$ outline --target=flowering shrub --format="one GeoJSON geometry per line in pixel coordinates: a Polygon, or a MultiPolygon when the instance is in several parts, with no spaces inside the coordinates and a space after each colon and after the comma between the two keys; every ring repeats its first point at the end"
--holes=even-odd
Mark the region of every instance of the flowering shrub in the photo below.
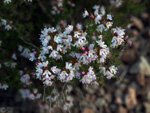
{"type": "Polygon", "coordinates": [[[104,7],[102,7],[95,5],[93,8],[95,12],[89,14],[87,10],[83,13],[83,18],[88,18],[85,21],[85,26],[79,27],[74,28],[71,24],[65,27],[61,24],[55,28],[54,27],[48,28],[44,28],[41,32],[40,39],[42,46],[38,53],[35,49],[30,55],[30,61],[36,60],[36,76],[39,80],[43,81],[43,84],[47,86],[51,86],[56,80],[60,80],[62,82],[70,82],[76,78],[84,84],[98,84],[100,81],[102,76],[106,76],[109,80],[110,78],[114,77],[118,70],[116,66],[114,65],[118,63],[118,58],[114,59],[114,58],[119,56],[120,50],[118,49],[122,46],[127,43],[124,36],[125,34],[125,30],[118,27],[113,28],[112,16],[109,14],[105,15],[105,11],[104,7]]]}

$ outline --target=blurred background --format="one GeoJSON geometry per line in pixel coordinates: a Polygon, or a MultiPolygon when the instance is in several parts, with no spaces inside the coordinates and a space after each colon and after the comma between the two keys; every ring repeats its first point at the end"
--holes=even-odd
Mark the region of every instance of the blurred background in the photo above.
{"type": "MultiPolygon", "coordinates": [[[[9,21],[13,21],[12,28],[17,29],[6,33],[0,27],[0,39],[4,43],[1,50],[0,55],[0,63],[8,61],[11,62],[10,57],[14,52],[18,55],[18,67],[14,69],[10,68],[6,70],[6,68],[1,68],[0,77],[6,75],[11,76],[4,81],[12,81],[7,90],[0,90],[0,108],[11,109],[12,113],[50,113],[48,105],[44,104],[41,106],[38,104],[40,100],[35,101],[27,99],[26,100],[22,99],[18,89],[22,87],[18,82],[19,78],[15,77],[16,71],[21,69],[23,70],[34,69],[32,63],[25,59],[19,56],[20,53],[17,53],[18,45],[22,45],[25,47],[34,48],[28,46],[27,42],[34,43],[37,47],[40,46],[39,35],[44,26],[56,26],[61,20],[65,20],[67,24],[68,23],[74,25],[82,21],[82,13],[86,8],[90,12],[95,4],[106,7],[107,12],[111,12],[113,16],[116,26],[121,26],[126,29],[126,34],[129,34],[130,39],[132,42],[132,46],[127,46],[120,56],[121,64],[119,68],[118,79],[105,80],[105,84],[101,84],[100,86],[95,86],[95,85],[87,87],[81,84],[76,84],[78,85],[72,87],[70,94],[73,98],[73,106],[70,110],[70,113],[150,113],[150,0],[94,0],[64,0],[64,2],[59,13],[59,9],[54,11],[53,7],[57,4],[54,3],[60,3],[56,0],[34,0],[31,2],[24,3],[24,1],[19,1],[15,0],[8,4],[3,4],[3,0],[0,0],[0,19],[5,18],[9,20],[9,21]]],[[[51,113],[69,113],[69,111],[65,111],[60,107],[52,108],[51,113]]],[[[34,85],[37,89],[40,86],[34,85]]]]}

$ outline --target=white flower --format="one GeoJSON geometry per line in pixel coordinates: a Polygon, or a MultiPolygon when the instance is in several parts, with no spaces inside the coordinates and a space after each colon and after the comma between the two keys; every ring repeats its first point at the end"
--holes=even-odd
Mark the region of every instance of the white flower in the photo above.
{"type": "Polygon", "coordinates": [[[41,53],[45,54],[49,54],[49,47],[42,47],[42,49],[41,53]]]}
{"type": "Polygon", "coordinates": [[[99,67],[100,71],[100,73],[103,73],[105,77],[106,73],[106,68],[104,67],[99,67]]]}
{"type": "Polygon", "coordinates": [[[107,14],[107,20],[112,20],[112,16],[109,14],[107,14]]]}
{"type": "Polygon", "coordinates": [[[34,61],[36,58],[35,59],[35,54],[34,53],[30,53],[30,58],[29,59],[30,61],[34,61]]]}
{"type": "Polygon", "coordinates": [[[61,57],[58,52],[58,51],[53,50],[50,54],[49,57],[51,57],[55,59],[57,59],[61,58],[61,57]]]}
{"type": "Polygon", "coordinates": [[[27,85],[30,85],[32,83],[29,81],[30,77],[29,74],[26,74],[24,75],[20,78],[21,82],[27,85]]]}
{"type": "Polygon", "coordinates": [[[99,10],[97,9],[95,9],[94,14],[95,16],[99,15],[99,10]]]}
{"type": "Polygon", "coordinates": [[[56,30],[53,26],[52,28],[49,28],[49,31],[52,33],[56,32],[56,30]]]}
{"type": "Polygon", "coordinates": [[[48,46],[49,51],[50,50],[53,50],[53,47],[52,46],[48,46]]]}
{"type": "Polygon", "coordinates": [[[108,22],[107,21],[106,26],[109,30],[110,27],[112,27],[113,22],[108,22]]]}
{"type": "Polygon", "coordinates": [[[100,6],[99,5],[95,5],[94,4],[93,9],[95,9],[95,10],[100,8],[100,6]]]}
{"type": "Polygon", "coordinates": [[[38,58],[39,60],[44,61],[46,58],[46,56],[42,53],[41,52],[38,58]]]}
{"type": "Polygon", "coordinates": [[[72,67],[72,63],[70,63],[66,62],[66,64],[65,68],[70,70],[74,69],[72,67]]]}
{"type": "Polygon", "coordinates": [[[20,52],[24,49],[23,48],[20,44],[18,47],[18,51],[20,52]]]}
{"type": "Polygon", "coordinates": [[[42,45],[44,46],[48,46],[47,45],[49,42],[51,38],[50,36],[46,36],[42,41],[42,45]]]}
{"type": "Polygon", "coordinates": [[[1,19],[1,25],[2,25],[6,26],[7,22],[5,19],[1,19]]]}
{"type": "Polygon", "coordinates": [[[7,90],[8,89],[8,85],[7,84],[3,84],[1,87],[2,89],[7,90]]]}
{"type": "Polygon", "coordinates": [[[62,38],[59,36],[54,36],[54,41],[57,43],[62,43],[62,38]]]}
{"type": "Polygon", "coordinates": [[[107,79],[111,79],[114,75],[109,71],[106,71],[107,79]]]}
{"type": "Polygon", "coordinates": [[[99,24],[101,19],[102,19],[102,16],[101,15],[97,15],[95,19],[95,24],[99,24]]]}
{"type": "Polygon", "coordinates": [[[21,54],[23,56],[26,58],[29,58],[30,52],[31,51],[27,48],[25,48],[21,54]]]}
{"type": "Polygon", "coordinates": [[[116,74],[118,69],[118,68],[114,66],[110,66],[112,67],[109,67],[110,72],[114,74],[116,74]]]}
{"type": "Polygon", "coordinates": [[[32,2],[32,0],[23,0],[25,1],[32,2]]]}
{"type": "Polygon", "coordinates": [[[11,68],[15,68],[17,64],[18,63],[12,62],[11,64],[11,68]]]}
{"type": "Polygon", "coordinates": [[[73,26],[71,25],[67,25],[69,26],[65,29],[64,33],[67,34],[71,33],[72,29],[73,31],[73,26]]]}
{"type": "Polygon", "coordinates": [[[57,45],[57,51],[62,51],[63,45],[57,45]]]}
{"type": "Polygon", "coordinates": [[[104,15],[105,15],[105,8],[102,6],[100,10],[101,14],[104,15]]]}
{"type": "Polygon", "coordinates": [[[49,75],[51,75],[51,72],[49,70],[45,70],[43,74],[44,75],[46,76],[43,78],[47,79],[50,79],[49,75]]]}
{"type": "Polygon", "coordinates": [[[109,53],[109,48],[102,48],[104,49],[100,49],[99,54],[101,56],[107,56],[109,53]]]}
{"type": "Polygon", "coordinates": [[[9,25],[6,25],[5,28],[7,31],[11,30],[13,28],[9,25]]]}
{"type": "Polygon", "coordinates": [[[115,7],[120,7],[122,4],[123,0],[110,0],[110,3],[115,7]]]}
{"type": "Polygon", "coordinates": [[[17,60],[16,54],[15,53],[12,55],[12,59],[17,60]]]}
{"type": "Polygon", "coordinates": [[[123,43],[124,41],[125,40],[120,37],[117,37],[115,36],[113,37],[111,43],[112,41],[111,47],[115,48],[116,47],[117,47],[123,43]]]}
{"type": "Polygon", "coordinates": [[[100,47],[105,48],[108,46],[106,45],[105,44],[102,40],[101,40],[97,41],[96,41],[100,47]]]}
{"type": "Polygon", "coordinates": [[[79,22],[76,26],[76,27],[78,30],[82,30],[82,24],[79,24],[79,22]]]}
{"type": "Polygon", "coordinates": [[[4,0],[5,1],[3,2],[8,4],[12,1],[10,0],[4,0]]]}
{"type": "Polygon", "coordinates": [[[47,67],[49,62],[47,60],[46,62],[42,62],[42,66],[45,67],[47,67]]]}
{"type": "Polygon", "coordinates": [[[59,74],[61,70],[59,69],[55,66],[54,65],[51,69],[51,71],[55,74],[59,74]]]}
{"type": "Polygon", "coordinates": [[[105,28],[106,27],[102,24],[98,26],[97,31],[101,32],[102,34],[102,32],[105,28]]]}
{"type": "Polygon", "coordinates": [[[87,17],[88,15],[89,17],[89,14],[87,10],[85,10],[85,12],[83,14],[83,18],[87,17]]]}
{"type": "Polygon", "coordinates": [[[77,31],[75,32],[74,33],[74,37],[79,38],[79,37],[81,34],[81,33],[77,31]]]}
{"type": "Polygon", "coordinates": [[[125,29],[121,29],[117,27],[118,28],[113,28],[113,32],[116,33],[118,34],[116,35],[123,37],[121,36],[125,35],[125,31],[124,33],[125,29]]]}
{"type": "Polygon", "coordinates": [[[65,82],[67,80],[68,74],[66,71],[62,71],[58,77],[60,80],[60,81],[65,82]]]}

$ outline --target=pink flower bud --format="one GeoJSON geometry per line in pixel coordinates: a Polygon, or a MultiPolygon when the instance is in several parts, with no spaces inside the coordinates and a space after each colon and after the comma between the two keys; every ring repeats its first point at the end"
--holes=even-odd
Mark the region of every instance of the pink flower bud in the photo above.
{"type": "Polygon", "coordinates": [[[37,54],[37,52],[35,51],[32,53],[37,54]]]}
{"type": "Polygon", "coordinates": [[[60,23],[63,24],[63,20],[61,20],[60,23]]]}
{"type": "Polygon", "coordinates": [[[89,52],[85,51],[85,55],[86,54],[89,52]]]}
{"type": "Polygon", "coordinates": [[[96,34],[94,31],[93,33],[94,37],[96,34]]]}
{"type": "Polygon", "coordinates": [[[84,75],[85,73],[83,70],[82,74],[84,75]]]}
{"type": "Polygon", "coordinates": [[[85,50],[85,47],[82,47],[82,50],[85,50]]]}
{"type": "Polygon", "coordinates": [[[40,109],[42,106],[42,104],[39,104],[40,109]]]}
{"type": "Polygon", "coordinates": [[[32,51],[35,51],[35,49],[32,49],[32,51]]]}
{"type": "Polygon", "coordinates": [[[10,21],[10,24],[14,23],[12,22],[14,21],[10,21]]]}
{"type": "Polygon", "coordinates": [[[68,77],[66,75],[65,79],[66,81],[68,77]]]}
{"type": "Polygon", "coordinates": [[[125,40],[126,40],[130,37],[127,36],[129,35],[125,36],[125,40]]]}
{"type": "Polygon", "coordinates": [[[90,17],[93,18],[94,18],[94,15],[92,13],[90,17]]]}
{"type": "Polygon", "coordinates": [[[131,47],[132,44],[132,41],[128,41],[128,43],[131,47]]]}
{"type": "Polygon", "coordinates": [[[31,72],[32,75],[34,75],[34,72],[31,72]]]}

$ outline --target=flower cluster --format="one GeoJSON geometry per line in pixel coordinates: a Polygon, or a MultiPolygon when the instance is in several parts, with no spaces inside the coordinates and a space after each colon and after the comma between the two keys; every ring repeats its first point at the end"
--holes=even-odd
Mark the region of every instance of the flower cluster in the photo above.
{"type": "MultiPolygon", "coordinates": [[[[52,3],[52,11],[51,12],[53,15],[60,14],[61,11],[64,10],[64,0],[52,0],[51,5],[52,3]]],[[[69,0],[67,0],[67,4],[71,6],[72,7],[74,7],[76,5],[69,0]]]]}
{"type": "Polygon", "coordinates": [[[23,1],[32,2],[32,0],[31,0],[25,0],[23,1]]]}
{"type": "Polygon", "coordinates": [[[8,3],[7,4],[11,3],[11,0],[4,0],[4,3],[8,3]]]}
{"type": "Polygon", "coordinates": [[[30,85],[32,82],[31,83],[29,74],[26,74],[22,75],[20,79],[22,83],[26,85],[30,85]]]}
{"type": "Polygon", "coordinates": [[[110,0],[110,4],[114,6],[115,7],[120,7],[122,5],[123,1],[124,0],[110,0]]]}
{"type": "Polygon", "coordinates": [[[125,33],[125,30],[118,27],[112,28],[113,24],[112,20],[112,16],[110,14],[106,14],[104,7],[101,7],[97,5],[93,6],[94,12],[93,14],[85,10],[83,14],[83,18],[89,18],[90,20],[85,26],[86,31],[83,31],[83,26],[78,24],[76,27],[69,25],[65,27],[61,25],[56,28],[53,27],[49,28],[45,28],[41,31],[40,40],[42,44],[41,50],[38,55],[35,49],[30,55],[30,61],[36,60],[36,77],[41,80],[42,80],[44,85],[49,86],[53,84],[55,80],[59,80],[62,82],[71,82],[74,78],[78,78],[83,84],[98,84],[101,74],[105,76],[109,79],[113,77],[117,72],[117,67],[107,62],[107,59],[111,59],[112,51],[113,51],[126,42],[124,37],[125,33]],[[94,29],[91,33],[89,29],[94,29]]]}
{"type": "Polygon", "coordinates": [[[0,82],[0,89],[2,89],[7,90],[8,86],[7,84],[1,84],[0,82]]]}
{"type": "Polygon", "coordinates": [[[40,99],[42,95],[40,92],[39,94],[37,89],[34,89],[32,92],[28,89],[20,89],[19,91],[22,97],[22,98],[32,100],[40,99]]]}
{"type": "Polygon", "coordinates": [[[22,53],[20,55],[26,58],[30,58],[30,55],[31,51],[27,48],[23,48],[20,44],[18,47],[18,51],[22,53]]]}
{"type": "Polygon", "coordinates": [[[1,19],[0,25],[1,27],[1,25],[5,27],[4,28],[8,31],[12,29],[13,28],[9,25],[12,24],[12,21],[8,22],[7,20],[3,19],[1,19]]]}
{"type": "MultiPolygon", "coordinates": [[[[3,0],[5,1],[3,2],[8,4],[12,2],[12,0],[3,0]]],[[[32,0],[31,0],[25,0],[23,1],[32,2],[32,0]]]]}

